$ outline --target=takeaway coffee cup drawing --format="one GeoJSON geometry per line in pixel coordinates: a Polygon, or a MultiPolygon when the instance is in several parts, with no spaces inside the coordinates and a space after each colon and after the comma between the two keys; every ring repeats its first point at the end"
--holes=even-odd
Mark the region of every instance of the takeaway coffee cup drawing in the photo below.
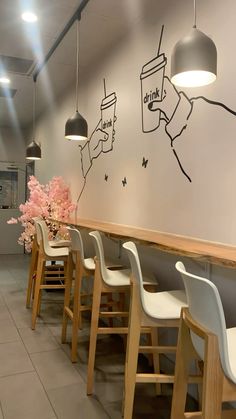
{"type": "Polygon", "coordinates": [[[113,140],[114,132],[115,113],[117,98],[115,93],[114,92],[102,99],[101,108],[101,120],[102,130],[106,132],[108,136],[107,140],[102,142],[102,151],[105,152],[112,150],[114,138],[113,140]]]}
{"type": "Polygon", "coordinates": [[[163,88],[165,68],[167,61],[164,53],[154,58],[148,62],[142,67],[142,71],[140,75],[141,85],[142,114],[142,128],[143,132],[151,132],[155,130],[159,127],[160,123],[160,111],[154,112],[156,113],[151,112],[148,106],[153,100],[158,101],[162,101],[163,96],[163,88]]]}

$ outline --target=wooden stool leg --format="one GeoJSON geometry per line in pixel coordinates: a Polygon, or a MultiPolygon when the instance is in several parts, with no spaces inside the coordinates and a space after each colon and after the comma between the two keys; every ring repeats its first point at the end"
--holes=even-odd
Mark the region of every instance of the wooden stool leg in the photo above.
{"type": "Polygon", "coordinates": [[[202,419],[221,419],[222,405],[223,378],[218,347],[218,341],[216,335],[208,335],[205,344],[205,358],[204,367],[203,382],[202,405],[202,419]]]}
{"type": "MultiPolygon", "coordinates": [[[[38,296],[37,312],[37,316],[41,315],[40,314],[41,304],[41,293],[42,295],[41,290],[38,296]]],[[[41,286],[44,281],[44,274],[46,263],[46,261],[43,262],[42,274],[41,281],[41,286]]]]}
{"type": "Polygon", "coordinates": [[[35,288],[33,305],[32,314],[32,322],[31,327],[34,331],[36,323],[36,318],[38,313],[39,305],[40,291],[41,293],[40,287],[43,275],[44,265],[44,260],[40,255],[38,259],[37,273],[35,281],[35,288]]]}
{"type": "Polygon", "coordinates": [[[36,243],[34,242],[33,246],[32,251],[30,266],[28,280],[27,292],[26,303],[26,308],[29,308],[31,303],[31,299],[33,294],[33,283],[35,279],[35,277],[37,266],[38,251],[36,243]]]}
{"type": "MultiPolygon", "coordinates": [[[[154,373],[156,374],[160,374],[160,354],[156,352],[153,352],[153,361],[154,373]]],[[[151,345],[154,346],[158,346],[159,342],[158,337],[158,328],[151,328],[151,345]]],[[[159,395],[161,394],[161,386],[160,382],[155,384],[156,388],[156,394],[159,395]]]]}
{"type": "Polygon", "coordinates": [[[66,310],[67,306],[69,308],[70,303],[71,289],[72,285],[73,267],[73,262],[71,254],[69,256],[69,262],[67,268],[66,276],[67,276],[66,280],[65,289],[64,301],[63,314],[62,327],[62,331],[61,342],[64,343],[66,342],[67,325],[68,321],[68,316],[66,310]]]}
{"type": "MultiPolygon", "coordinates": [[[[122,292],[123,293],[119,293],[118,310],[122,312],[126,311],[125,310],[125,299],[126,293],[122,292]]],[[[122,336],[123,342],[124,350],[126,353],[127,343],[127,334],[123,334],[122,336]]],[[[123,328],[128,326],[128,317],[122,317],[121,319],[123,328]]]]}
{"type": "MultiPolygon", "coordinates": [[[[113,297],[112,293],[108,293],[106,296],[108,305],[108,311],[112,311],[111,312],[114,310],[113,307],[113,297]]],[[[113,327],[114,326],[113,322],[113,318],[111,316],[108,320],[109,327],[113,327]]]]}
{"type": "MultiPolygon", "coordinates": [[[[121,293],[119,293],[119,298],[118,307],[119,311],[125,311],[125,293],[123,292],[121,293]]],[[[124,321],[123,326],[125,326],[126,325],[124,321]]]]}
{"type": "Polygon", "coordinates": [[[141,312],[140,303],[138,297],[138,292],[136,286],[132,284],[131,289],[131,298],[130,307],[129,326],[127,344],[126,358],[125,365],[125,375],[124,398],[123,406],[124,412],[124,419],[131,419],[132,417],[133,407],[135,388],[137,367],[140,336],[141,324],[141,312]]]}
{"type": "MultiPolygon", "coordinates": [[[[78,316],[78,327],[81,331],[83,329],[83,325],[82,312],[79,311],[78,316]]],[[[81,300],[80,303],[81,305],[81,300]]]]}
{"type": "MultiPolygon", "coordinates": [[[[195,361],[195,365],[196,375],[203,376],[204,362],[199,360],[200,359],[196,359],[195,361]]],[[[199,409],[200,410],[202,410],[202,382],[197,384],[197,398],[199,409]]]]}
{"type": "Polygon", "coordinates": [[[81,315],[80,309],[81,301],[81,296],[82,274],[82,267],[79,258],[77,258],[76,265],[75,279],[74,290],[74,298],[73,311],[72,332],[72,345],[71,358],[72,362],[76,362],[77,360],[77,353],[78,335],[78,331],[81,315]]]}
{"type": "Polygon", "coordinates": [[[91,326],[90,335],[89,353],[88,364],[87,387],[87,394],[91,396],[93,388],[94,370],[95,360],[96,347],[98,327],[99,316],[99,312],[101,300],[102,285],[100,275],[96,268],[95,272],[92,308],[91,326]]]}
{"type": "Polygon", "coordinates": [[[176,356],[175,373],[173,393],[172,399],[171,414],[171,419],[183,419],[184,417],[185,408],[187,392],[188,378],[189,363],[192,356],[193,349],[188,327],[187,326],[182,318],[181,319],[180,328],[179,328],[177,349],[176,356]]]}

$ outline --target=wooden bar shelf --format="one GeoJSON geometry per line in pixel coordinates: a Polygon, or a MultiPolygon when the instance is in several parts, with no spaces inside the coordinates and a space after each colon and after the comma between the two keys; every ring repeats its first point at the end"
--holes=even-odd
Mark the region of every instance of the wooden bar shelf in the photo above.
{"type": "Polygon", "coordinates": [[[236,268],[236,246],[216,242],[212,242],[194,238],[151,230],[141,228],[89,219],[72,219],[62,220],[49,219],[56,223],[64,224],[80,228],[85,228],[89,230],[98,230],[111,237],[126,241],[130,240],[142,245],[150,246],[162,251],[189,257],[196,259],[203,262],[209,262],[213,264],[222,265],[227,267],[236,268]]]}

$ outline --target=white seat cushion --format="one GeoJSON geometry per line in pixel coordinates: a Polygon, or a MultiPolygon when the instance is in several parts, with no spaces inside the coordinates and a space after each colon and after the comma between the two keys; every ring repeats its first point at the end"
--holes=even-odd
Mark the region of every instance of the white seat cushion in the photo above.
{"type": "MultiPolygon", "coordinates": [[[[119,270],[108,270],[109,274],[107,283],[111,286],[126,286],[130,285],[130,281],[131,271],[130,269],[123,269],[119,270]]],[[[143,280],[143,284],[146,285],[153,285],[157,284],[157,283],[154,277],[150,278],[144,277],[143,280]]]]}
{"type": "Polygon", "coordinates": [[[144,311],[151,317],[158,319],[176,319],[180,318],[181,309],[183,306],[187,306],[187,301],[185,292],[181,290],[170,291],[166,291],[153,293],[148,292],[144,289],[144,311]]]}
{"type": "Polygon", "coordinates": [[[87,258],[85,259],[84,260],[84,267],[89,270],[95,270],[95,263],[93,258],[87,258]]]}
{"type": "Polygon", "coordinates": [[[48,252],[49,253],[44,252],[50,257],[65,257],[69,255],[69,248],[67,247],[51,247],[48,252]]]}
{"type": "Polygon", "coordinates": [[[129,286],[130,284],[130,270],[126,269],[122,269],[124,270],[108,270],[108,276],[107,281],[106,281],[109,286],[129,286]]]}
{"type": "Polygon", "coordinates": [[[49,245],[52,247],[66,247],[71,245],[71,241],[69,240],[51,240],[50,242],[49,240],[49,245]]]}

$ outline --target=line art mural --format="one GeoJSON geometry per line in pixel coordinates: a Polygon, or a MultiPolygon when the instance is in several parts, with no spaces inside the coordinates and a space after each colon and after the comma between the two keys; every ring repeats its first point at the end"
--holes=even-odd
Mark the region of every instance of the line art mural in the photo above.
{"type": "Polygon", "coordinates": [[[179,157],[174,144],[175,140],[181,136],[183,132],[187,129],[194,107],[195,101],[203,100],[211,105],[221,107],[223,111],[227,111],[236,117],[236,112],[221,102],[211,100],[203,96],[198,96],[189,98],[184,91],[179,91],[171,82],[169,78],[165,73],[167,61],[166,55],[160,52],[163,33],[164,29],[164,25],[162,25],[160,37],[158,46],[157,55],[143,65],[140,75],[141,89],[141,106],[142,128],[142,133],[147,134],[158,130],[161,124],[165,124],[165,131],[170,140],[170,146],[176,161],[182,173],[189,182],[192,182],[190,174],[185,169],[179,157]]]}

